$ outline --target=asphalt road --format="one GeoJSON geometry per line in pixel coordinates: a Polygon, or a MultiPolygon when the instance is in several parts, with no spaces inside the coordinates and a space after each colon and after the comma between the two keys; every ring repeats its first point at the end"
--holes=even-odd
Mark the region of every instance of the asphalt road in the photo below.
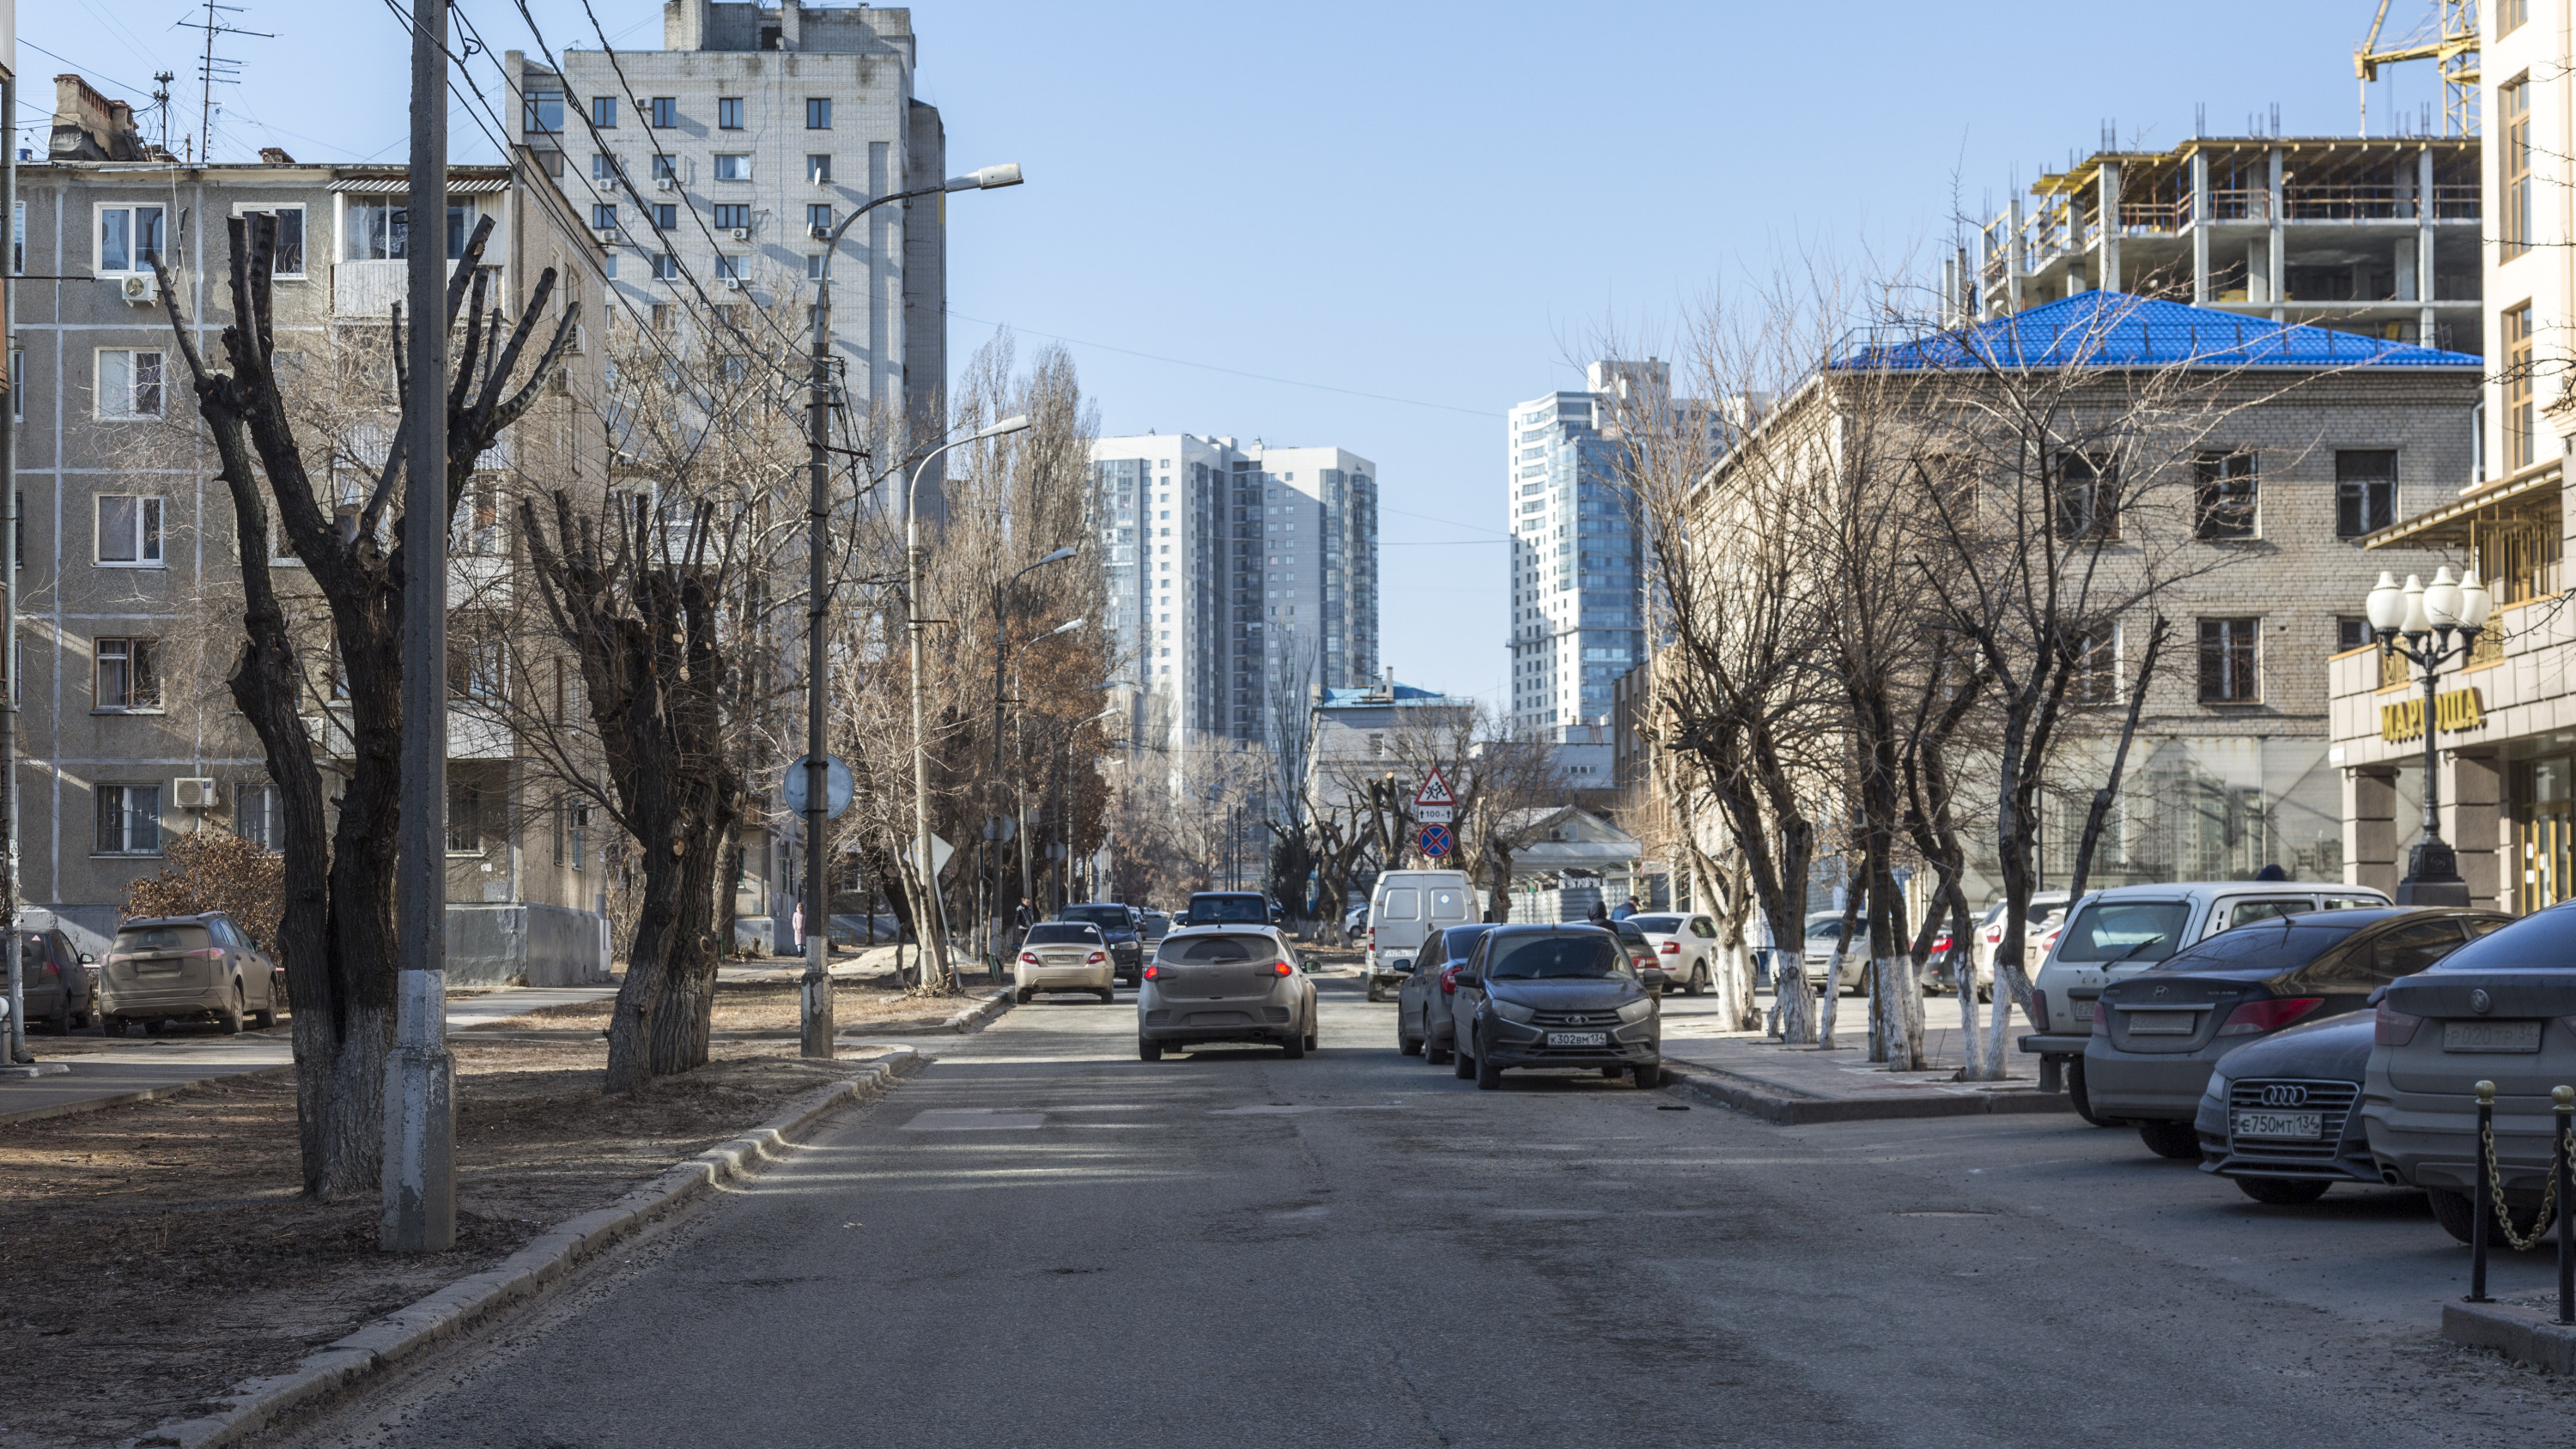
{"type": "MultiPolygon", "coordinates": [[[[2564,1442],[2576,1395],[2558,1381],[2438,1344],[2432,1329],[2465,1259],[2404,1194],[2339,1191],[2310,1209],[2259,1209],[2230,1188],[2067,1116],[1783,1128],[1590,1076],[1514,1076],[1492,1094],[1392,1051],[1391,1007],[1365,1005],[1346,976],[1327,981],[1321,1053],[1293,1063],[1273,1052],[1218,1048],[1150,1065],[1134,1059],[1132,1006],[1045,1000],[1016,1010],[752,1185],[627,1251],[546,1302],[296,1437],[300,1445],[1158,1446],[1985,1445],[2412,1445],[2564,1442]]],[[[2501,1268],[2505,1290],[2537,1288],[2544,1265],[2501,1268]]]]}

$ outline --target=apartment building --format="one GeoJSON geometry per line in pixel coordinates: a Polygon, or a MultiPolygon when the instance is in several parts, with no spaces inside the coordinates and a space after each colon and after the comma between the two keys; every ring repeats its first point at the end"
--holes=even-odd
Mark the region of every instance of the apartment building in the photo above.
{"type": "Polygon", "coordinates": [[[1346,688],[1374,678],[1378,669],[1377,466],[1341,448],[1244,445],[1232,437],[1152,434],[1098,439],[1093,445],[1094,506],[1109,613],[1104,621],[1122,658],[1133,661],[1135,729],[1129,738],[1165,749],[1210,738],[1257,743],[1267,738],[1274,694],[1305,676],[1308,690],[1346,688]]]}
{"type": "MultiPolygon", "coordinates": [[[[404,294],[407,174],[401,167],[300,164],[274,149],[258,164],[184,165],[135,136],[131,108],[68,74],[60,78],[48,158],[19,166],[21,258],[12,341],[22,532],[18,535],[22,887],[27,900],[96,948],[114,931],[128,883],[161,870],[162,842],[185,832],[227,829],[271,845],[280,826],[262,751],[225,687],[242,637],[236,524],[162,307],[153,259],[172,269],[196,348],[221,365],[220,331],[231,322],[225,220],[252,211],[276,216],[275,327],[282,364],[324,389],[340,365],[382,349],[389,307],[404,294]]],[[[495,691],[535,687],[503,677],[470,653],[451,662],[448,862],[451,970],[458,981],[572,980],[605,971],[603,843],[589,813],[562,801],[520,747],[495,691]]],[[[539,272],[551,266],[562,279],[556,304],[598,305],[604,280],[601,249],[551,186],[502,166],[452,167],[442,235],[452,252],[484,217],[496,223],[483,263],[505,312],[525,306],[539,272]]],[[[587,346],[488,460],[456,539],[456,596],[507,585],[514,548],[497,506],[498,486],[520,474],[570,484],[604,477],[595,419],[601,385],[598,350],[587,346]]],[[[360,391],[344,421],[355,451],[305,438],[318,483],[345,504],[369,483],[392,433],[391,396],[360,391]]],[[[328,761],[348,748],[335,701],[319,689],[310,714],[315,750],[328,761]]],[[[268,541],[282,594],[309,599],[297,561],[268,541]]]]}
{"type": "Polygon", "coordinates": [[[1587,366],[1585,389],[1552,393],[1512,407],[1506,421],[1506,471],[1511,513],[1510,720],[1515,730],[1568,739],[1567,730],[1609,724],[1615,681],[1643,657],[1648,563],[1644,525],[1618,478],[1613,414],[1620,394],[1631,387],[1649,387],[1658,395],[1670,382],[1666,363],[1598,361],[1587,366]]]}
{"type": "MultiPolygon", "coordinates": [[[[2566,457],[2576,438],[2576,161],[2576,52],[2571,52],[2564,3],[2478,6],[2477,104],[2493,141],[2481,163],[2487,225],[2481,260],[2481,327],[2493,343],[2481,411],[2479,456],[2445,475],[2437,495],[2363,541],[2368,550],[2338,582],[2344,597],[2359,601],[2381,569],[2432,576],[2411,560],[2477,568],[2496,602],[2493,615],[2467,657],[2444,665],[2433,712],[2440,825],[2474,905],[2522,913],[2576,897],[2576,625],[2562,595],[2570,523],[2562,492],[2566,457]]],[[[2341,768],[2348,879],[2393,888],[2421,834],[2424,728],[2420,680],[2358,640],[2329,662],[2335,764],[2341,768]]]]}

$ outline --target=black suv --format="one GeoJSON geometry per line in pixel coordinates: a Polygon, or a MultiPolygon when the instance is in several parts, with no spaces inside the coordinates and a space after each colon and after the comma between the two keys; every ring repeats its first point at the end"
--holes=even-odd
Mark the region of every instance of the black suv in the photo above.
{"type": "Polygon", "coordinates": [[[1187,913],[1187,924],[1194,927],[1214,925],[1275,925],[1281,922],[1281,912],[1259,892],[1242,891],[1197,892],[1190,897],[1187,913]]]}
{"type": "Polygon", "coordinates": [[[1140,984],[1143,970],[1140,914],[1128,906],[1118,903],[1088,903],[1065,906],[1054,914],[1053,920],[1088,923],[1097,927],[1108,944],[1115,973],[1121,983],[1132,986],[1140,984]]]}

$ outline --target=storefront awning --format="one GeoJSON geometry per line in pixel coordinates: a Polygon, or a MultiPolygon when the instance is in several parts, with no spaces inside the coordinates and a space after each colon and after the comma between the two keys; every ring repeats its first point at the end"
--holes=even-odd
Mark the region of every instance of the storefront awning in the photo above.
{"type": "Polygon", "coordinates": [[[2555,528],[2559,521],[2562,469],[2552,466],[2531,475],[2488,486],[2362,538],[2362,547],[2374,548],[2402,543],[2412,546],[2467,545],[2472,528],[2543,523],[2555,528]]]}

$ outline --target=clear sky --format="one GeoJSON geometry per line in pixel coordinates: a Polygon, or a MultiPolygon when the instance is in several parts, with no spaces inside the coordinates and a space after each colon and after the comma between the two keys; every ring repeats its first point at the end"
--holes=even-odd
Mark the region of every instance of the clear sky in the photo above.
{"type": "MultiPolygon", "coordinates": [[[[2124,143],[2161,145],[2189,136],[2202,103],[2212,134],[2237,133],[2276,103],[2286,134],[2353,134],[2359,121],[2350,54],[2368,27],[2373,0],[2167,0],[2151,7],[2052,0],[1632,3],[1038,3],[1034,0],[926,0],[912,9],[922,59],[918,94],[944,111],[953,170],[1016,159],[1028,186],[951,199],[951,358],[962,359],[1005,323],[1027,344],[1068,340],[1106,432],[1181,431],[1350,448],[1381,467],[1382,656],[1405,682],[1505,702],[1504,410],[1579,379],[1584,342],[1612,319],[1633,332],[1730,277],[1802,251],[1890,256],[1944,233],[1955,209],[1990,215],[2011,189],[2117,128],[2124,143]]],[[[402,159],[408,34],[385,5],[364,0],[248,0],[225,21],[275,38],[223,37],[242,83],[221,89],[216,158],[244,160],[271,143],[309,161],[402,159]]],[[[172,136],[197,130],[201,3],[20,0],[21,138],[41,148],[53,74],[76,68],[110,94],[146,105],[154,70],[175,71],[172,136]]],[[[2371,87],[2372,132],[2437,98],[2428,67],[2418,63],[2371,87]]],[[[589,0],[611,43],[658,48],[658,0],[589,0]]],[[[460,11],[493,50],[540,48],[508,0],[463,0],[460,11]]],[[[601,44],[580,0],[529,0],[551,48],[601,44]]],[[[458,111],[458,160],[496,155],[458,111]]],[[[2425,20],[2427,0],[2393,0],[2392,35],[2425,20]]],[[[494,95],[497,69],[478,59],[477,80],[494,95]]]]}

